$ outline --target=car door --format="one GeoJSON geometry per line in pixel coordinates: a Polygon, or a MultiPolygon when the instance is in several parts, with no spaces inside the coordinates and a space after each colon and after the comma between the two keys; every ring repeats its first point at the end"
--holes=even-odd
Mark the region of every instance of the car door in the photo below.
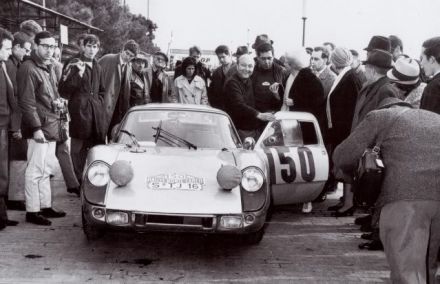
{"type": "Polygon", "coordinates": [[[269,122],[256,144],[255,149],[262,152],[267,161],[269,171],[273,202],[276,205],[299,203],[311,201],[317,197],[322,190],[328,176],[329,165],[328,158],[319,127],[315,117],[309,113],[293,112],[278,112],[275,116],[277,120],[269,122]]]}

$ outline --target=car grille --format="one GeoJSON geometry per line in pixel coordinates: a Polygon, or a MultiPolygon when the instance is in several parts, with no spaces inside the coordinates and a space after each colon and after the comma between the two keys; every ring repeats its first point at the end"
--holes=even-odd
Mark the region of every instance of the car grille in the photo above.
{"type": "Polygon", "coordinates": [[[216,220],[215,216],[198,216],[176,215],[145,214],[141,213],[133,213],[132,218],[133,223],[137,226],[142,227],[162,227],[163,229],[170,228],[168,229],[176,228],[198,230],[212,230],[215,226],[216,220]]]}

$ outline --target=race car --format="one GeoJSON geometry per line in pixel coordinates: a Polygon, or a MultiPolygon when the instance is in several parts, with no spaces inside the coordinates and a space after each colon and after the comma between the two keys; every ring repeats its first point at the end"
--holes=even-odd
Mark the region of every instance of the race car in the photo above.
{"type": "Polygon", "coordinates": [[[111,143],[94,147],[88,153],[81,186],[82,217],[84,233],[88,239],[97,239],[107,230],[192,232],[199,233],[238,234],[245,243],[258,244],[263,238],[269,207],[273,205],[312,201],[321,191],[328,176],[328,158],[316,120],[310,113],[280,112],[276,114],[276,120],[269,123],[258,141],[248,138],[242,144],[230,118],[225,112],[207,106],[172,104],[149,104],[131,108],[120,124],[113,129],[111,143]]]}

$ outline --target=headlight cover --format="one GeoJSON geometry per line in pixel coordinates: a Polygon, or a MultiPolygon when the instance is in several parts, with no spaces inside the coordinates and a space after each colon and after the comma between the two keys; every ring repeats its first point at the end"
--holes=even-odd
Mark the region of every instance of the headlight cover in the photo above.
{"type": "Polygon", "coordinates": [[[93,186],[100,187],[105,186],[110,180],[109,169],[109,165],[103,162],[99,161],[98,162],[94,162],[89,168],[87,173],[87,177],[90,182],[93,186]]]}
{"type": "Polygon", "coordinates": [[[255,192],[261,189],[264,183],[264,177],[263,173],[259,168],[255,167],[247,167],[249,168],[245,168],[242,172],[242,177],[241,184],[243,188],[244,189],[249,192],[255,192]]]}

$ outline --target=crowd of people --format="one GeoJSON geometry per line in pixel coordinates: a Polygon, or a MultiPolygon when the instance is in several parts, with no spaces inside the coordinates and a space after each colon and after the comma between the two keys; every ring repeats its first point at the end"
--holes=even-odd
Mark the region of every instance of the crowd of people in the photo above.
{"type": "MultiPolygon", "coordinates": [[[[434,283],[437,255],[440,245],[440,150],[437,142],[440,138],[440,37],[428,39],[422,44],[420,60],[404,55],[402,41],[396,36],[373,36],[366,47],[367,59],[361,63],[358,51],[326,42],[313,48],[298,48],[276,59],[272,41],[267,34],[258,35],[253,45],[256,57],[252,56],[247,46],[239,46],[234,55],[226,44],[214,49],[221,66],[209,71],[200,61],[201,49],[196,46],[190,47],[188,55],[175,70],[173,81],[165,71],[169,58],[164,52],[156,52],[151,63],[148,56],[133,39],[126,42],[119,53],[97,57],[100,47],[98,35],[82,34],[77,41],[80,52],[62,63],[55,37],[32,20],[23,22],[15,34],[0,28],[0,170],[0,229],[19,223],[8,218],[6,210],[26,210],[26,221],[39,225],[51,225],[50,218],[64,217],[66,213],[53,207],[50,179],[52,174],[51,153],[58,158],[68,191],[79,196],[86,155],[91,147],[111,141],[112,133],[130,107],[152,103],[202,104],[223,110],[231,117],[241,139],[258,138],[268,121],[274,121],[276,111],[303,111],[311,113],[317,118],[330,159],[330,173],[322,194],[317,200],[325,200],[325,194],[336,190],[338,183],[343,183],[343,196],[338,204],[329,208],[335,217],[352,216],[356,205],[353,199],[355,188],[353,180],[358,161],[367,147],[372,147],[380,136],[383,142],[381,146],[386,170],[381,193],[370,215],[356,218],[355,222],[362,225],[361,229],[370,232],[361,236],[371,241],[359,247],[369,249],[384,249],[391,268],[391,278],[396,283],[434,283]],[[17,180],[25,181],[22,185],[10,184],[17,180]]],[[[312,208],[310,202],[303,207],[304,212],[310,212],[312,208]]]]}

